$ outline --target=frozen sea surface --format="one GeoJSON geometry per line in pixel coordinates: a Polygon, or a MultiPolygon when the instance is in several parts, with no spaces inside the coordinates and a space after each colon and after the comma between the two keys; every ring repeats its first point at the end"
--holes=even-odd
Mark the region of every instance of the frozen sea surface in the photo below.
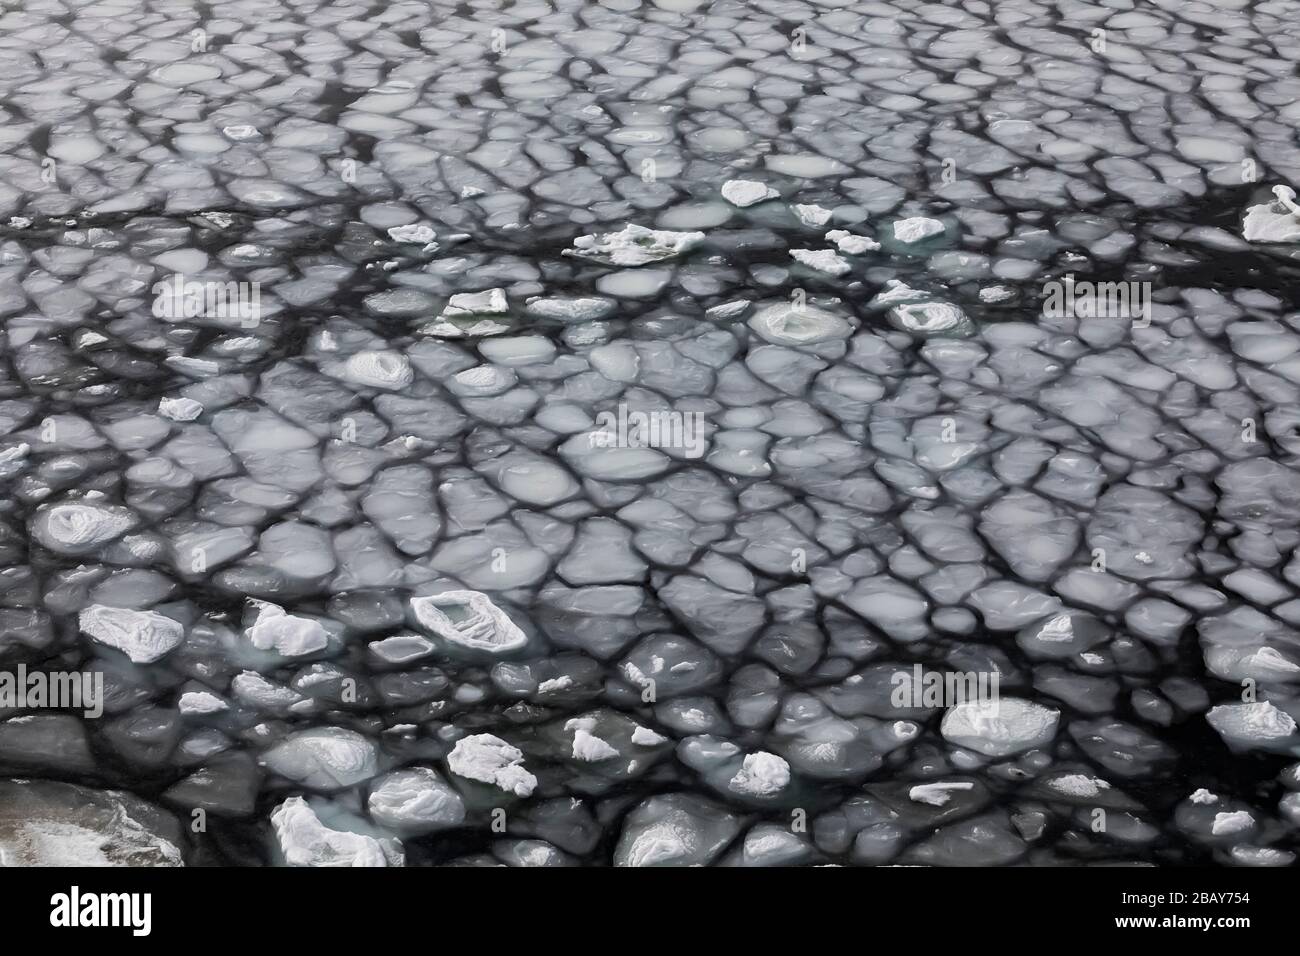
{"type": "Polygon", "coordinates": [[[0,692],[0,854],[26,862],[344,865],[1291,864],[1300,816],[1300,374],[1300,217],[1288,203],[1300,178],[1300,17],[1284,2],[798,2],[794,0],[324,3],[21,0],[0,12],[0,673],[77,673],[103,680],[97,707],[53,709],[0,692]]]}

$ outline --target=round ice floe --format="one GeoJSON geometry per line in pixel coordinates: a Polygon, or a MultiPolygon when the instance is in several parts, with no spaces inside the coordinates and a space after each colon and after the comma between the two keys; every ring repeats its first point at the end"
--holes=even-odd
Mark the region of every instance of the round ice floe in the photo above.
{"type": "Polygon", "coordinates": [[[969,701],[954,706],[945,714],[940,727],[942,736],[951,743],[991,757],[1003,757],[1047,744],[1054,738],[1060,714],[1055,709],[1017,698],[1002,697],[992,701],[969,701]]]}
{"type": "Polygon", "coordinates": [[[521,797],[529,797],[537,785],[537,779],[522,766],[523,752],[492,734],[478,734],[465,737],[457,742],[448,758],[448,766],[453,773],[469,779],[492,785],[521,797]]]}
{"type": "Polygon", "coordinates": [[[375,776],[378,768],[378,752],[376,746],[364,736],[353,731],[336,727],[322,727],[292,734],[264,755],[263,761],[270,770],[309,788],[325,791],[344,789],[375,776]]]}
{"type": "Polygon", "coordinates": [[[459,825],[465,818],[465,808],[461,796],[432,768],[415,767],[394,772],[376,779],[368,800],[368,807],[371,817],[378,823],[400,833],[415,835],[459,825]]]}
{"type": "Polygon", "coordinates": [[[31,523],[31,534],[40,544],[53,551],[65,554],[81,554],[113,541],[134,527],[138,520],[135,514],[127,508],[96,502],[83,501],[59,503],[39,510],[31,523]]]}
{"type": "Polygon", "coordinates": [[[469,590],[453,590],[434,595],[411,597],[410,605],[417,622],[428,631],[455,645],[492,654],[505,654],[523,647],[527,642],[527,635],[483,593],[469,590]]]}
{"type": "Polygon", "coordinates": [[[359,352],[351,356],[344,365],[343,376],[347,381],[360,385],[392,390],[400,390],[410,385],[413,379],[413,372],[409,361],[403,353],[393,350],[370,350],[359,352]]]}
{"type": "Polygon", "coordinates": [[[770,796],[779,792],[789,784],[791,776],[788,762],[777,755],[766,752],[757,752],[745,756],[740,769],[729,782],[729,788],[739,793],[757,796],[770,796]]]}
{"type": "Polygon", "coordinates": [[[767,306],[749,320],[749,326],[764,339],[774,344],[793,346],[815,344],[848,337],[854,329],[844,318],[816,307],[784,301],[767,306]]]}
{"type": "Polygon", "coordinates": [[[604,481],[632,481],[645,479],[664,472],[673,464],[668,456],[653,448],[629,446],[621,443],[621,438],[613,428],[581,432],[560,445],[560,453],[571,467],[582,476],[604,481]]]}
{"type": "Polygon", "coordinates": [[[565,250],[565,254],[620,266],[637,266],[678,256],[703,242],[705,238],[704,232],[675,232],[663,230],[654,230],[630,223],[621,231],[614,233],[585,235],[575,238],[572,249],[565,250]]]}
{"type": "Polygon", "coordinates": [[[152,611],[139,611],[96,604],[82,610],[79,617],[79,628],[96,641],[125,653],[133,663],[142,664],[153,663],[176,648],[184,640],[184,628],[179,622],[152,611]]]}

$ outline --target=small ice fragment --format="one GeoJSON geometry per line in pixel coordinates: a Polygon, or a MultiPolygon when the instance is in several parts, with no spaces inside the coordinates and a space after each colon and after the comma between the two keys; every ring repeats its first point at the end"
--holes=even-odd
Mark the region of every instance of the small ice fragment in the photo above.
{"type": "Polygon", "coordinates": [[[633,732],[631,736],[631,742],[636,745],[641,746],[655,746],[665,742],[667,738],[646,727],[638,726],[633,732]]]}
{"type": "Polygon", "coordinates": [[[951,792],[970,790],[975,786],[972,782],[939,782],[935,783],[916,785],[909,790],[909,797],[912,801],[938,807],[946,805],[951,799],[951,792]]]}
{"type": "Polygon", "coordinates": [[[619,752],[606,741],[592,734],[589,729],[579,727],[574,730],[572,749],[572,758],[590,762],[595,762],[614,758],[619,756],[619,752]]]}
{"type": "Polygon", "coordinates": [[[568,689],[573,685],[573,679],[567,674],[557,678],[549,679],[538,684],[538,694],[544,694],[552,693],[568,689]]]}
{"type": "Polygon", "coordinates": [[[182,694],[178,702],[178,709],[181,714],[196,714],[200,715],[217,713],[228,709],[228,704],[218,696],[206,691],[190,691],[182,694]]]}

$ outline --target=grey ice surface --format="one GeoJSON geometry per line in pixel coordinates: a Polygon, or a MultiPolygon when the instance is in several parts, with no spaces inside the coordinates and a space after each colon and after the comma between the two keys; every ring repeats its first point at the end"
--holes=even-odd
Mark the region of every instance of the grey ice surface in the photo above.
{"type": "Polygon", "coordinates": [[[1291,864],[1300,820],[1300,394],[1299,19],[1288,1],[639,0],[175,2],[19,0],[0,16],[0,667],[102,677],[102,714],[0,699],[0,861],[18,863],[348,866],[1291,864]],[[1142,316],[1052,310],[1047,291],[1067,281],[1136,283],[1151,292],[1142,316]],[[915,674],[997,681],[998,705],[893,694],[915,674]],[[629,421],[663,427],[632,440],[629,421]]]}

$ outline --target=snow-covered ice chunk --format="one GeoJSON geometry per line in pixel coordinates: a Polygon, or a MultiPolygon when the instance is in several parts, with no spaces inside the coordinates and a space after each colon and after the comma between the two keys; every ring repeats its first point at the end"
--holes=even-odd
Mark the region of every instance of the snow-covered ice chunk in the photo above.
{"type": "Polygon", "coordinates": [[[756,796],[770,796],[779,792],[789,784],[791,777],[788,761],[774,754],[761,751],[744,756],[741,767],[729,782],[729,788],[735,792],[756,796]]]}
{"type": "Polygon", "coordinates": [[[1243,222],[1243,237],[1246,241],[1279,243],[1288,242],[1300,242],[1300,207],[1294,202],[1295,192],[1284,184],[1272,188],[1276,198],[1274,202],[1255,205],[1249,208],[1243,222]]]}
{"type": "Polygon", "coordinates": [[[926,217],[914,217],[896,221],[893,225],[893,234],[896,241],[909,244],[917,243],[944,232],[946,227],[941,221],[926,217]]]}
{"type": "Polygon", "coordinates": [[[822,226],[831,218],[832,210],[813,204],[794,204],[792,208],[796,216],[806,225],[813,227],[822,226]]]}
{"type": "Polygon", "coordinates": [[[387,231],[389,236],[394,242],[425,245],[432,242],[436,237],[435,229],[425,224],[418,223],[391,227],[387,231]]]}
{"type": "Polygon", "coordinates": [[[285,657],[296,657],[316,653],[328,647],[328,636],[323,626],[316,620],[288,614],[284,609],[269,603],[257,602],[258,614],[254,624],[246,630],[246,637],[257,649],[273,651],[285,657]]]}
{"type": "Polygon", "coordinates": [[[596,762],[618,757],[619,751],[604,740],[592,733],[596,723],[595,718],[583,718],[567,721],[566,730],[572,730],[574,734],[571,753],[573,758],[588,762],[596,762]]]}
{"type": "Polygon", "coordinates": [[[447,319],[457,319],[477,316],[504,314],[508,312],[508,302],[505,291],[499,287],[472,293],[460,293],[451,296],[448,303],[441,313],[440,318],[447,319]]]}
{"type": "Polygon", "coordinates": [[[434,595],[411,598],[410,605],[417,622],[428,631],[455,645],[493,654],[506,654],[527,644],[527,634],[483,593],[469,590],[451,590],[434,595]]]}
{"type": "Polygon", "coordinates": [[[288,865],[296,867],[386,867],[392,863],[400,863],[400,854],[391,849],[387,852],[379,840],[367,835],[331,829],[325,826],[304,798],[296,796],[288,799],[271,813],[271,822],[282,853],[288,865]]]}
{"type": "Polygon", "coordinates": [[[1271,749],[1277,746],[1288,746],[1297,742],[1292,739],[1298,725],[1292,716],[1268,701],[1219,705],[1211,709],[1206,716],[1207,721],[1230,746],[1245,749],[1256,747],[1263,749],[1271,749]]]}
{"type": "Polygon", "coordinates": [[[874,239],[850,233],[845,230],[829,230],[825,235],[824,239],[835,243],[840,252],[852,255],[860,255],[870,251],[878,251],[882,245],[874,239]]]}
{"type": "Polygon", "coordinates": [[[761,182],[745,180],[730,180],[723,185],[721,191],[722,196],[730,203],[741,208],[745,208],[770,199],[779,198],[779,192],[761,182]]]}
{"type": "Polygon", "coordinates": [[[418,328],[420,334],[437,338],[477,338],[504,334],[512,329],[510,325],[501,321],[485,317],[478,318],[450,319],[440,317],[418,328]]]}
{"type": "Polygon", "coordinates": [[[525,312],[530,315],[562,322],[575,324],[603,319],[614,313],[618,305],[617,300],[599,296],[577,297],[548,297],[533,297],[526,302],[525,312]]]}
{"type": "Polygon", "coordinates": [[[172,398],[164,397],[160,399],[158,411],[163,417],[180,422],[187,422],[198,418],[204,411],[203,405],[195,400],[186,397],[172,398]]]}
{"type": "Polygon", "coordinates": [[[942,720],[940,730],[943,737],[951,743],[991,757],[1003,757],[1045,745],[1054,738],[1060,714],[1055,709],[1018,698],[1004,696],[994,701],[967,701],[950,708],[942,720]]]}
{"type": "Polygon", "coordinates": [[[492,734],[476,734],[458,740],[448,758],[448,766],[453,773],[466,778],[492,785],[521,797],[529,797],[537,785],[537,778],[523,767],[523,752],[492,734]]]}
{"type": "Polygon", "coordinates": [[[575,238],[572,249],[565,250],[565,254],[619,266],[638,266],[675,257],[695,248],[705,240],[705,233],[696,231],[682,232],[655,230],[629,223],[623,230],[613,233],[585,235],[575,238]]]}
{"type": "Polygon", "coordinates": [[[851,264],[831,250],[819,250],[793,249],[790,253],[793,258],[812,269],[834,276],[841,276],[851,271],[851,264]]]}
{"type": "Polygon", "coordinates": [[[631,734],[631,742],[638,746],[656,746],[666,741],[665,737],[650,729],[639,725],[631,734]]]}
{"type": "Polygon", "coordinates": [[[1220,812],[1215,815],[1211,827],[1211,833],[1215,836],[1231,835],[1246,831],[1254,827],[1255,823],[1254,817],[1246,810],[1220,812]]]}
{"type": "Polygon", "coordinates": [[[203,715],[217,713],[227,710],[229,706],[226,702],[216,695],[207,691],[190,691],[182,694],[178,701],[178,709],[181,714],[188,714],[203,715]]]}
{"type": "Polygon", "coordinates": [[[179,646],[184,638],[184,628],[179,622],[153,611],[141,611],[95,604],[80,611],[79,628],[97,642],[124,652],[135,664],[146,664],[155,662],[179,646]]]}

